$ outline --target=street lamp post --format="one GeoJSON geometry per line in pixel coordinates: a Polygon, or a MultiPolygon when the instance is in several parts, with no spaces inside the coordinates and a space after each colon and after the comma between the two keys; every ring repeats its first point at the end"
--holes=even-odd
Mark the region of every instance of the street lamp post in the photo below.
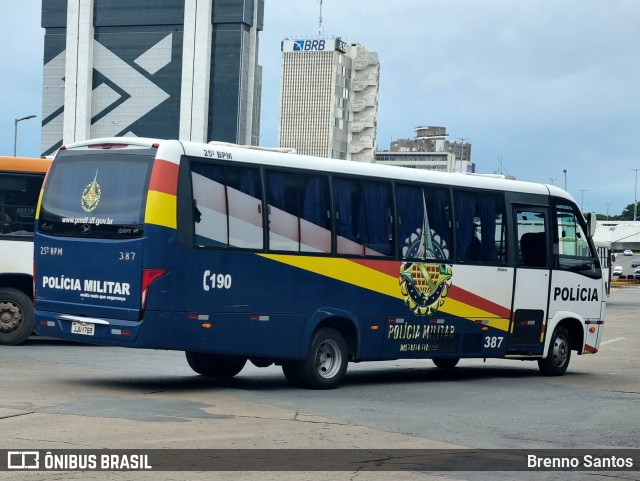
{"type": "Polygon", "coordinates": [[[635,171],[635,178],[634,197],[634,213],[633,220],[636,221],[637,215],[637,174],[639,169],[640,171],[640,168],[636,168],[634,169],[630,169],[635,171]]]}
{"type": "Polygon", "coordinates": [[[607,208],[606,212],[607,220],[608,221],[609,219],[609,207],[613,204],[611,203],[607,203],[605,204],[607,208]]]}
{"type": "Polygon", "coordinates": [[[588,189],[579,189],[581,192],[581,211],[584,212],[584,205],[583,201],[584,197],[584,192],[588,191],[588,189]]]}
{"type": "Polygon", "coordinates": [[[16,157],[17,147],[17,137],[18,123],[21,121],[31,119],[36,117],[36,115],[29,115],[24,117],[16,119],[15,118],[14,125],[14,143],[13,156],[16,157]]]}
{"type": "Polygon", "coordinates": [[[566,192],[567,186],[567,169],[563,169],[564,179],[564,189],[566,192]]]}

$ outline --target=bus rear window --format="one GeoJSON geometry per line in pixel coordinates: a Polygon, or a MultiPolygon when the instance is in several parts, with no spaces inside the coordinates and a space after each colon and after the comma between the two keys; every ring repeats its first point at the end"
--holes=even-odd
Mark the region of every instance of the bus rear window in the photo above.
{"type": "Polygon", "coordinates": [[[131,149],[133,150],[104,151],[72,150],[60,152],[53,164],[46,182],[40,213],[38,231],[45,234],[65,236],[107,238],[133,238],[142,236],[147,188],[156,150],[131,149]]]}

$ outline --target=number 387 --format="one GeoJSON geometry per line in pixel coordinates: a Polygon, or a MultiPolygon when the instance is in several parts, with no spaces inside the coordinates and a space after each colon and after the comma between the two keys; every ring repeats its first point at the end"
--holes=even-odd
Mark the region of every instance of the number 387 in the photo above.
{"type": "Polygon", "coordinates": [[[504,338],[501,336],[488,336],[484,338],[484,343],[483,347],[485,348],[494,349],[500,348],[503,340],[504,338]]]}

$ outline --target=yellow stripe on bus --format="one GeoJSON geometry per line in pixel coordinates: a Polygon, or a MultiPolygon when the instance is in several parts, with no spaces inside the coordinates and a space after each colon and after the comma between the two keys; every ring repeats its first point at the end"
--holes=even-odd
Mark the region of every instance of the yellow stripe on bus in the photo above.
{"type": "Polygon", "coordinates": [[[44,190],[41,188],[38,199],[36,207],[35,219],[38,220],[39,220],[40,209],[42,200],[42,195],[43,197],[44,190]]]}
{"type": "Polygon", "coordinates": [[[384,294],[395,298],[402,299],[397,277],[392,277],[386,274],[345,259],[339,258],[333,258],[279,255],[269,254],[258,254],[264,257],[328,277],[336,279],[350,284],[384,294]]]}
{"type": "MultiPolygon", "coordinates": [[[[403,299],[399,285],[398,278],[342,258],[333,258],[266,254],[257,254],[263,257],[331,278],[398,299],[403,299]]],[[[494,314],[449,297],[446,297],[440,310],[445,313],[472,320],[482,320],[487,325],[505,331],[509,329],[509,319],[496,318],[494,314]]]]}
{"type": "Polygon", "coordinates": [[[148,190],[147,201],[145,215],[145,223],[154,224],[175,229],[177,228],[177,201],[176,196],[152,190],[148,190]]]}

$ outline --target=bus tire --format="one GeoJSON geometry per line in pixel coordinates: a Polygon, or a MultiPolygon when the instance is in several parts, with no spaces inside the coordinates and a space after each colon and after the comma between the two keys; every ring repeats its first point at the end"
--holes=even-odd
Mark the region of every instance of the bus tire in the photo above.
{"type": "Polygon", "coordinates": [[[35,315],[33,303],[30,297],[21,291],[10,288],[2,288],[0,291],[0,345],[17,345],[23,342],[32,334],[35,324],[35,315]]]}
{"type": "Polygon", "coordinates": [[[185,352],[187,361],[190,367],[198,374],[209,377],[222,378],[231,378],[238,374],[244,367],[247,359],[239,357],[218,355],[209,353],[191,352],[185,352]]]}
{"type": "Polygon", "coordinates": [[[546,358],[538,360],[539,371],[545,376],[560,376],[565,373],[568,367],[571,356],[571,342],[569,333],[565,327],[561,326],[557,326],[554,331],[551,340],[548,352],[546,358]]]}
{"type": "Polygon", "coordinates": [[[283,364],[283,373],[292,384],[311,389],[334,389],[340,384],[345,375],[348,363],[348,347],[344,336],[338,331],[332,328],[321,328],[314,335],[306,360],[302,361],[290,361],[283,364]]]}
{"type": "Polygon", "coordinates": [[[440,368],[451,369],[455,367],[458,363],[460,360],[460,358],[435,358],[437,359],[432,359],[432,361],[435,365],[436,366],[440,368]]]}
{"type": "Polygon", "coordinates": [[[288,382],[292,385],[296,387],[304,387],[304,384],[300,375],[300,366],[301,362],[297,361],[286,361],[282,363],[282,367],[283,373],[288,382]]]}

